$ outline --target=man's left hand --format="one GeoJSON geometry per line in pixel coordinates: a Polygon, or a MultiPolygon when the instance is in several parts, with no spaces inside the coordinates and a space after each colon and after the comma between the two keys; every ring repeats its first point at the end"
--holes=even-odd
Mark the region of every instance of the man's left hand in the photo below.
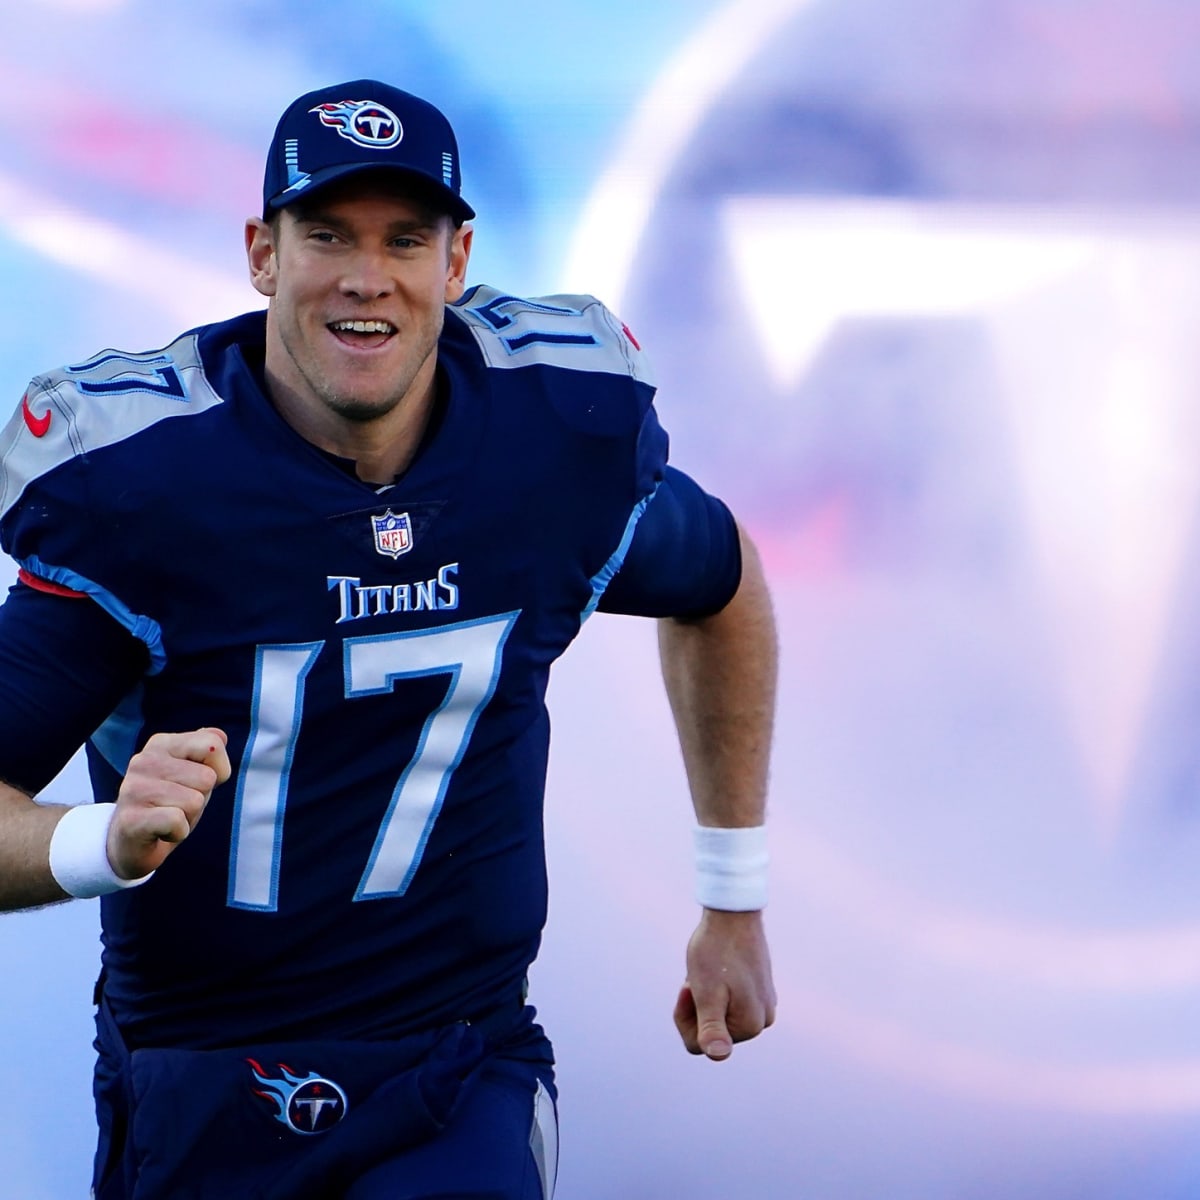
{"type": "Polygon", "coordinates": [[[705,909],[700,923],[689,942],[687,953],[687,976],[675,1007],[674,1020],[688,1052],[719,1061],[731,1056],[733,1044],[753,1038],[775,1021],[776,997],[761,912],[729,912],[705,909]]]}

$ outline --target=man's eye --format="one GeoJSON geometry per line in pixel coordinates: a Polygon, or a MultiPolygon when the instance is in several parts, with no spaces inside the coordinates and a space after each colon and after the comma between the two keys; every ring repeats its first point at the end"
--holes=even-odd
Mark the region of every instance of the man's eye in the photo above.
{"type": "Polygon", "coordinates": [[[314,240],[325,243],[331,243],[336,240],[335,236],[332,232],[325,230],[318,230],[309,235],[314,240]]]}

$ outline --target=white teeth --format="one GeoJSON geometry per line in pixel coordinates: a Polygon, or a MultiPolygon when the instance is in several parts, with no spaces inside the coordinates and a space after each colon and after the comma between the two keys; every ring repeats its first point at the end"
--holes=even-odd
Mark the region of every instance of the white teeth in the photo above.
{"type": "Polygon", "coordinates": [[[390,323],[378,320],[345,320],[332,323],[332,328],[339,331],[362,333],[373,333],[388,334],[394,331],[390,323]]]}

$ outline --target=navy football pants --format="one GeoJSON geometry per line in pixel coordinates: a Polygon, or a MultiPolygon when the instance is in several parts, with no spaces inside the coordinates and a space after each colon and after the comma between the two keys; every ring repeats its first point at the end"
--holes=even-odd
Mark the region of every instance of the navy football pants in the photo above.
{"type": "Polygon", "coordinates": [[[129,1054],[105,1005],[99,1008],[95,1089],[100,1130],[94,1196],[104,1200],[551,1200],[558,1159],[552,1055],[531,1008],[507,1008],[500,1023],[457,1024],[395,1041],[269,1043],[218,1050],[139,1049],[129,1054]]]}
{"type": "Polygon", "coordinates": [[[557,1125],[553,1101],[542,1083],[531,1097],[526,1080],[506,1075],[503,1069],[486,1072],[450,1125],[436,1138],[370,1170],[346,1191],[345,1200],[518,1200],[551,1200],[557,1162],[557,1125]]]}

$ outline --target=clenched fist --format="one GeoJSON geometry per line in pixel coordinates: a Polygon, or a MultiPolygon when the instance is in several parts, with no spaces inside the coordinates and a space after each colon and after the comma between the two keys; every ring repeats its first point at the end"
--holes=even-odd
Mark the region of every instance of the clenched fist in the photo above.
{"type": "Polygon", "coordinates": [[[142,750],[131,759],[118,795],[107,838],[107,855],[117,876],[127,879],[141,878],[159,867],[175,846],[185,839],[199,820],[215,787],[231,778],[231,767],[226,749],[227,735],[217,728],[204,728],[186,733],[153,735],[142,750]]]}

